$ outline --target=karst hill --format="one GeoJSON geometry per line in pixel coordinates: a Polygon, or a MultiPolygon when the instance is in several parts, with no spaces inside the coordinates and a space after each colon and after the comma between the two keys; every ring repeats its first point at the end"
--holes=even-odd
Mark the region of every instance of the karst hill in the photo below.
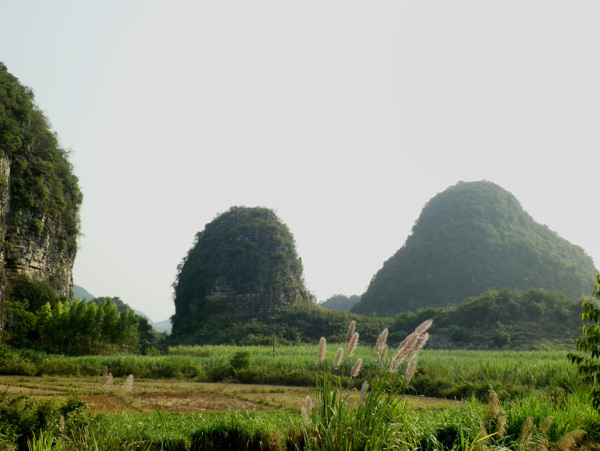
{"type": "Polygon", "coordinates": [[[227,327],[236,321],[244,321],[253,318],[265,318],[277,309],[302,304],[310,304],[312,300],[304,287],[302,262],[296,251],[293,235],[272,210],[261,207],[234,207],[219,215],[201,231],[197,233],[194,244],[180,265],[175,286],[175,314],[172,318],[173,337],[183,342],[200,343],[210,342],[216,331],[227,327]]]}
{"type": "Polygon", "coordinates": [[[573,298],[590,295],[593,291],[595,269],[592,259],[579,247],[570,243],[545,226],[534,221],[513,195],[496,184],[486,181],[458,183],[432,198],[423,209],[403,247],[384,263],[357,304],[353,305],[352,312],[385,316],[426,307],[438,307],[461,302],[470,297],[477,296],[491,288],[524,290],[541,289],[561,293],[573,298]]]}
{"type": "Polygon", "coordinates": [[[5,297],[7,288],[24,276],[50,282],[59,293],[70,297],[73,284],[72,271],[77,249],[77,239],[79,232],[79,210],[82,200],[77,178],[74,174],[66,152],[60,148],[56,136],[50,129],[48,121],[35,104],[32,90],[23,86],[0,62],[0,297],[0,308],[5,297]]]}

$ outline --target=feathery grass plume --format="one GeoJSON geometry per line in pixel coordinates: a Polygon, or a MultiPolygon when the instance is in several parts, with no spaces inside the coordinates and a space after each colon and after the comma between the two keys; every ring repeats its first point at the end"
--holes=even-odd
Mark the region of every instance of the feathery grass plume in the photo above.
{"type": "Polygon", "coordinates": [[[355,331],[352,337],[348,346],[348,351],[349,355],[352,355],[354,352],[358,344],[359,337],[359,333],[355,331]]]}
{"type": "Polygon", "coordinates": [[[504,413],[497,418],[496,427],[496,434],[499,439],[503,439],[504,438],[506,434],[507,424],[507,415],[504,413]]]}
{"type": "Polygon", "coordinates": [[[493,417],[497,417],[500,413],[500,405],[499,398],[497,394],[494,390],[491,390],[490,395],[490,406],[491,414],[493,417]]]}
{"type": "Polygon", "coordinates": [[[426,332],[420,336],[417,340],[414,351],[412,352],[416,352],[422,349],[423,349],[429,338],[429,334],[430,333],[426,332]]]}
{"type": "Polygon", "coordinates": [[[536,443],[534,449],[533,447],[533,451],[548,451],[550,448],[550,444],[548,440],[546,439],[542,439],[542,440],[536,443]]]}
{"type": "Polygon", "coordinates": [[[301,413],[301,417],[304,424],[305,422],[305,424],[309,422],[309,415],[304,406],[302,406],[300,411],[301,413]]]}
{"type": "Polygon", "coordinates": [[[64,433],[66,428],[65,419],[63,415],[61,414],[59,422],[59,431],[62,433],[64,433]]]}
{"type": "Polygon", "coordinates": [[[380,354],[387,342],[388,335],[389,333],[388,328],[385,328],[380,334],[377,340],[375,347],[376,351],[380,354]]]}
{"type": "Polygon", "coordinates": [[[413,377],[416,371],[417,362],[418,354],[414,353],[410,361],[409,362],[405,372],[405,377],[407,384],[408,384],[413,377]]]}
{"type": "Polygon", "coordinates": [[[554,421],[554,417],[552,416],[548,416],[542,423],[539,427],[538,430],[542,435],[547,435],[548,432],[553,421],[554,421]]]}
{"type": "Polygon", "coordinates": [[[108,373],[108,368],[109,367],[105,366],[103,371],[102,380],[102,385],[103,389],[105,392],[109,392],[112,390],[113,386],[113,378],[112,373],[108,373]]]}
{"type": "Polygon", "coordinates": [[[481,421],[479,424],[479,437],[482,437],[482,441],[486,441],[489,436],[484,424],[481,421]]]}
{"type": "Polygon", "coordinates": [[[428,319],[422,323],[415,329],[414,333],[418,335],[421,335],[426,332],[433,323],[433,319],[428,319]]]}
{"type": "Polygon", "coordinates": [[[404,361],[405,357],[399,352],[397,352],[390,362],[389,371],[393,373],[395,373],[398,369],[401,363],[404,361]]]}
{"type": "Polygon", "coordinates": [[[325,337],[321,337],[319,342],[318,353],[318,361],[321,362],[325,358],[326,350],[326,341],[325,337]]]}
{"type": "Polygon", "coordinates": [[[311,412],[313,407],[312,398],[308,394],[305,399],[301,408],[301,413],[302,419],[304,423],[308,423],[309,421],[309,416],[311,412]]]}
{"type": "Polygon", "coordinates": [[[355,332],[356,325],[356,321],[352,320],[350,324],[348,330],[346,340],[346,350],[349,351],[350,347],[350,343],[355,332]]]}
{"type": "Polygon", "coordinates": [[[406,357],[411,353],[415,346],[418,341],[419,337],[414,331],[404,339],[400,344],[397,349],[399,353],[403,353],[406,357]]]}
{"type": "Polygon", "coordinates": [[[127,378],[123,386],[123,396],[129,396],[131,393],[133,386],[134,378],[133,374],[130,374],[127,378]]]}
{"type": "Polygon", "coordinates": [[[556,445],[556,449],[560,451],[569,451],[573,449],[583,438],[586,434],[586,432],[582,430],[574,430],[565,435],[556,445]]]}
{"type": "Polygon", "coordinates": [[[386,344],[384,344],[380,352],[379,353],[379,357],[380,363],[383,363],[386,357],[388,349],[388,345],[386,344]]]}
{"type": "Polygon", "coordinates": [[[304,423],[308,423],[309,421],[309,416],[311,412],[313,407],[312,399],[309,394],[305,399],[301,408],[301,413],[302,419],[304,423]]]}
{"type": "Polygon", "coordinates": [[[369,385],[367,381],[365,380],[362,385],[361,388],[358,403],[360,404],[364,404],[367,394],[369,387],[369,385]]]}
{"type": "Polygon", "coordinates": [[[354,365],[351,370],[350,378],[354,378],[357,377],[360,371],[362,363],[362,359],[360,358],[359,358],[354,365]]]}
{"type": "Polygon", "coordinates": [[[337,352],[334,361],[334,368],[336,368],[337,369],[341,363],[343,356],[343,349],[344,348],[340,347],[337,352]]]}
{"type": "Polygon", "coordinates": [[[533,419],[532,417],[528,417],[522,425],[520,433],[519,438],[522,444],[526,445],[529,443],[530,439],[531,431],[533,424],[533,419]]]}

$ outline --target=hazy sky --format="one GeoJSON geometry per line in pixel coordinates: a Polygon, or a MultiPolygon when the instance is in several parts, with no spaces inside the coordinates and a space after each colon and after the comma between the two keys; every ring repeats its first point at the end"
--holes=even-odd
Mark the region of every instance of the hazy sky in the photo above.
{"type": "Polygon", "coordinates": [[[158,322],[173,314],[172,288],[177,266],[193,243],[195,233],[233,205],[272,207],[294,235],[304,265],[306,286],[322,301],[336,293],[362,295],[374,274],[403,244],[426,201],[458,181],[489,180],[512,192],[534,218],[584,250],[600,263],[598,194],[600,185],[600,1],[519,0],[331,2],[134,0],[68,1],[0,0],[0,59],[22,83],[34,89],[38,104],[48,117],[64,148],[68,148],[85,197],[82,212],[82,234],[73,280],[96,296],[117,296],[158,322]]]}

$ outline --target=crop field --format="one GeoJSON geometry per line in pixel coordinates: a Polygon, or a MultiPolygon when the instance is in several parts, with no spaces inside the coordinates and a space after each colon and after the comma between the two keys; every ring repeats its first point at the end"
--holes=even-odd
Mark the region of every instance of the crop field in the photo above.
{"type": "Polygon", "coordinates": [[[323,360],[318,362],[316,346],[297,346],[275,347],[252,347],[216,346],[171,348],[164,356],[117,356],[65,357],[42,354],[5,355],[0,377],[3,419],[18,412],[24,422],[48,417],[48,424],[58,425],[59,413],[75,399],[83,401],[86,410],[68,414],[67,424],[86,423],[85,429],[77,426],[63,434],[55,425],[41,436],[22,443],[19,449],[30,449],[28,443],[39,445],[38,449],[84,449],[91,443],[101,443],[95,449],[221,449],[224,445],[237,449],[359,449],[358,444],[329,448],[317,437],[346,437],[345,428],[357,426],[361,412],[366,409],[369,418],[381,415],[398,426],[375,434],[371,440],[392,435],[397,443],[405,443],[401,449],[471,449],[485,437],[489,449],[577,449],[578,444],[589,449],[599,449],[600,414],[592,408],[573,367],[562,350],[521,352],[495,351],[420,351],[416,374],[409,385],[402,384],[402,371],[391,374],[388,370],[389,360],[381,366],[372,347],[360,346],[335,369],[333,359],[340,345],[328,344],[323,360]],[[361,401],[361,388],[366,380],[377,402],[361,401]],[[301,413],[308,396],[315,402],[312,417],[305,419],[301,413]],[[358,358],[364,362],[359,377],[349,378],[350,369],[358,358]],[[334,413],[338,419],[323,426],[320,408],[334,413]],[[572,446],[560,448],[559,443],[572,437],[572,446]],[[526,440],[522,438],[526,425],[532,428],[526,440]],[[499,405],[492,406],[495,395],[499,405]]]}

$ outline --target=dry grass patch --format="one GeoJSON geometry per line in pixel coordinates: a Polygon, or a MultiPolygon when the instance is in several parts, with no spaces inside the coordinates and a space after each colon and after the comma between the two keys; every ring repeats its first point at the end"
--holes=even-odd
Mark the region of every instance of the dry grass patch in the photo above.
{"type": "MultiPolygon", "coordinates": [[[[229,410],[242,411],[274,411],[297,412],[308,394],[315,398],[315,389],[307,387],[275,386],[267,385],[248,385],[233,383],[201,383],[193,381],[135,379],[133,386],[128,394],[122,392],[127,378],[115,378],[113,386],[109,392],[105,392],[100,377],[68,377],[54,376],[48,377],[0,376],[0,391],[9,394],[23,393],[32,398],[43,400],[52,399],[59,403],[75,396],[85,401],[93,412],[153,413],[157,410],[166,410],[173,413],[198,412],[220,412],[229,410]]],[[[439,409],[454,405],[456,402],[417,396],[404,397],[411,408],[420,409],[426,408],[439,409]]]]}

